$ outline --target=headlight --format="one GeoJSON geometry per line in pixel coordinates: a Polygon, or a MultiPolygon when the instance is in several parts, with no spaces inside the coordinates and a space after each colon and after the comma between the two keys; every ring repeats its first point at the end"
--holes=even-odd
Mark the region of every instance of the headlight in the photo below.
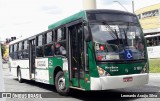
{"type": "Polygon", "coordinates": [[[100,67],[98,65],[97,67],[99,75],[100,76],[110,76],[110,74],[100,67]]]}

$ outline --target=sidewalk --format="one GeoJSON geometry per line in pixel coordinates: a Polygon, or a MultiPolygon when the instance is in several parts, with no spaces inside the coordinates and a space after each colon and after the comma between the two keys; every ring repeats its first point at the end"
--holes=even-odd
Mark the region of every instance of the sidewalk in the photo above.
{"type": "Polygon", "coordinates": [[[149,76],[152,77],[159,77],[160,79],[160,73],[149,73],[149,76]]]}
{"type": "Polygon", "coordinates": [[[8,63],[4,63],[6,64],[1,64],[3,65],[3,69],[8,69],[9,67],[8,63]]]}
{"type": "MultiPolygon", "coordinates": [[[[1,53],[1,46],[0,48],[0,92],[5,92],[4,84],[3,71],[3,67],[1,53]]],[[[4,98],[0,98],[0,101],[5,101],[5,99],[4,98]]]]}

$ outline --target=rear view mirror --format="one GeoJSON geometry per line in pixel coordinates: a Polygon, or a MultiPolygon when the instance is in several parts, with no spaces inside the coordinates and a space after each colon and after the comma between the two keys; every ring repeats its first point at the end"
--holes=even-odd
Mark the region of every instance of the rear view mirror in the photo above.
{"type": "Polygon", "coordinates": [[[92,41],[91,40],[91,35],[90,34],[87,26],[84,26],[84,38],[86,42],[92,41]]]}

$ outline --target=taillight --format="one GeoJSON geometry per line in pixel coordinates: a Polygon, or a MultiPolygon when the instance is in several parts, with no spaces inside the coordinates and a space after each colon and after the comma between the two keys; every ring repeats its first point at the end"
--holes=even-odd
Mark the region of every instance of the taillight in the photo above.
{"type": "Polygon", "coordinates": [[[97,60],[102,60],[103,58],[103,56],[97,56],[97,60]]]}
{"type": "Polygon", "coordinates": [[[102,44],[100,47],[101,52],[102,51],[106,49],[105,48],[102,44]]]}

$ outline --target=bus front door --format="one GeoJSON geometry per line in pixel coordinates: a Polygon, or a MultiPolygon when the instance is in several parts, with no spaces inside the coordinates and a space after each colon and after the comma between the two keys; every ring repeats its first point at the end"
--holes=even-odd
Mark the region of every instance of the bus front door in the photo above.
{"type": "Polygon", "coordinates": [[[35,39],[31,39],[33,40],[29,40],[29,63],[30,69],[29,67],[30,71],[30,78],[34,80],[35,78],[35,39]]]}
{"type": "Polygon", "coordinates": [[[70,81],[73,87],[84,88],[85,88],[84,75],[84,41],[83,36],[82,23],[77,23],[79,24],[75,24],[72,26],[68,27],[69,37],[69,59],[70,75],[70,81]]]}

